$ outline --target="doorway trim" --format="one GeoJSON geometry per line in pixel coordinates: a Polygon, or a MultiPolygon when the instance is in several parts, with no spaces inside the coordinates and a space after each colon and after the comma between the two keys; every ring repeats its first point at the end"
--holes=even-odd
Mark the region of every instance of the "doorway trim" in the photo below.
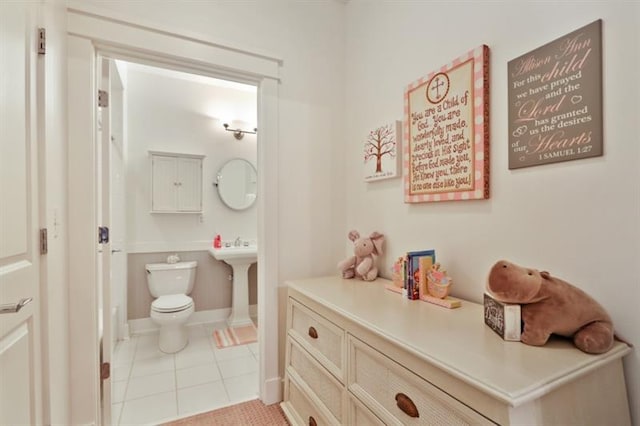
{"type": "Polygon", "coordinates": [[[99,379],[97,265],[96,258],[97,236],[97,176],[94,122],[97,91],[95,79],[95,56],[90,66],[78,65],[77,50],[91,49],[94,54],[145,63],[161,67],[256,85],[258,89],[258,126],[260,130],[257,147],[258,167],[258,286],[259,397],[266,405],[282,400],[282,379],[279,375],[278,331],[278,89],[281,58],[218,43],[180,31],[171,32],[145,23],[134,22],[96,8],[75,4],[67,9],[68,60],[70,69],[68,85],[68,156],[70,165],[68,175],[69,229],[69,293],[80,304],[71,304],[70,329],[71,365],[82,366],[81,373],[71,376],[71,421],[76,424],[100,424],[100,383],[99,379]],[[81,79],[71,78],[71,68],[84,74],[81,79]]]}

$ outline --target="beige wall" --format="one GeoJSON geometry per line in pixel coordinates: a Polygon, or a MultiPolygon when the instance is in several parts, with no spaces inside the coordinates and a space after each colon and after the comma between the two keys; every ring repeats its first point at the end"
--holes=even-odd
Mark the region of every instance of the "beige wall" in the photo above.
{"type": "MultiPolygon", "coordinates": [[[[181,261],[198,261],[193,292],[191,294],[195,304],[195,311],[231,308],[232,288],[232,283],[228,278],[232,273],[231,267],[225,263],[215,259],[206,251],[194,251],[190,252],[178,252],[181,261]]],[[[146,279],[145,264],[152,263],[165,263],[168,255],[175,252],[168,252],[164,253],[133,253],[128,255],[127,286],[128,307],[127,320],[149,318],[150,307],[153,299],[149,291],[146,279]]],[[[257,304],[257,268],[255,263],[249,270],[249,305],[257,304]]]]}

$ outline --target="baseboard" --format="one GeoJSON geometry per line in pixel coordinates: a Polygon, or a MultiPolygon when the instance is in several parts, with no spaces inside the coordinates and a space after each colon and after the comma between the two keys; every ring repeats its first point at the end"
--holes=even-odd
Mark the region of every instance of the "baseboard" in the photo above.
{"type": "MultiPolygon", "coordinates": [[[[186,325],[187,326],[193,326],[217,322],[225,321],[231,312],[231,308],[224,308],[220,309],[197,311],[190,317],[186,325]]],[[[127,324],[128,334],[132,335],[153,333],[158,331],[159,327],[149,318],[141,318],[139,319],[128,320],[127,324]]],[[[255,317],[257,314],[257,305],[249,305],[249,312],[250,316],[255,317]]]]}
{"type": "Polygon", "coordinates": [[[262,395],[262,401],[265,405],[269,405],[277,403],[282,401],[282,395],[283,381],[281,377],[274,377],[276,378],[267,379],[264,384],[264,392],[262,395]]]}

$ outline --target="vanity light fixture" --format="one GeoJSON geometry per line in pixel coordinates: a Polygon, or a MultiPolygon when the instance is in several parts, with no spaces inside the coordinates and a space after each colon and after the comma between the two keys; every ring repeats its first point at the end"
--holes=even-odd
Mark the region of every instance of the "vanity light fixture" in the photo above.
{"type": "Polygon", "coordinates": [[[244,134],[256,134],[257,132],[257,128],[254,128],[253,131],[249,131],[238,129],[230,129],[228,124],[224,123],[223,125],[226,131],[227,131],[233,132],[234,137],[238,140],[241,140],[244,136],[244,134]]]}

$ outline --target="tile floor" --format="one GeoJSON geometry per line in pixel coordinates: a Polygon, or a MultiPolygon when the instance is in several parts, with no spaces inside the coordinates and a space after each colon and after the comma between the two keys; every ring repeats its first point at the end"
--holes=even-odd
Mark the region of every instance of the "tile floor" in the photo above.
{"type": "Polygon", "coordinates": [[[113,355],[112,408],[112,424],[117,425],[149,425],[184,417],[256,398],[258,394],[258,343],[221,349],[217,348],[212,336],[214,329],[227,327],[225,322],[189,327],[189,343],[186,348],[175,354],[164,354],[158,350],[158,333],[134,336],[130,340],[118,342],[113,355]]]}

